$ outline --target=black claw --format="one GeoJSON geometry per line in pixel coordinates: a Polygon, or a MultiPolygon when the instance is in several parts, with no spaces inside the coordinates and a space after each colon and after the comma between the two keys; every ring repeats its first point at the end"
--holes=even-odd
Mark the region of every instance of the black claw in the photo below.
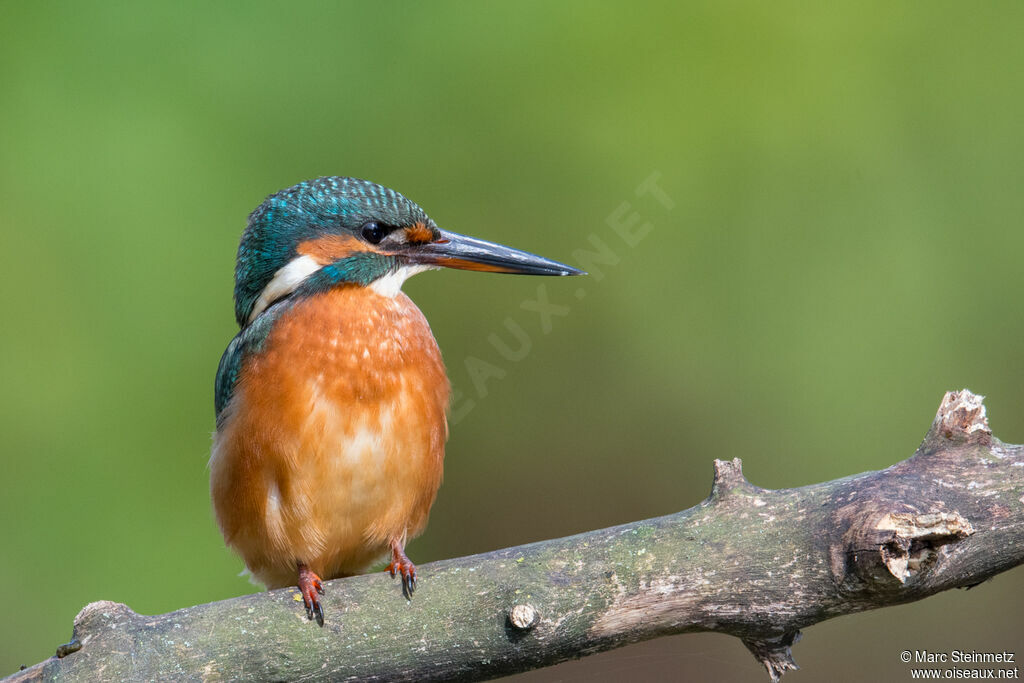
{"type": "MultiPolygon", "coordinates": [[[[324,615],[322,606],[319,601],[304,601],[307,619],[316,621],[318,625],[322,627],[324,624],[324,615]]],[[[318,591],[322,593],[324,591],[318,591]]]]}
{"type": "Polygon", "coordinates": [[[411,573],[402,575],[402,586],[403,594],[406,599],[411,599],[412,595],[415,590],[415,577],[411,573]]]}
{"type": "Polygon", "coordinates": [[[323,595],[325,592],[323,587],[321,583],[316,586],[317,593],[323,595]]]}
{"type": "Polygon", "coordinates": [[[314,609],[317,623],[320,627],[324,627],[324,616],[322,606],[319,602],[315,602],[314,609]]]}

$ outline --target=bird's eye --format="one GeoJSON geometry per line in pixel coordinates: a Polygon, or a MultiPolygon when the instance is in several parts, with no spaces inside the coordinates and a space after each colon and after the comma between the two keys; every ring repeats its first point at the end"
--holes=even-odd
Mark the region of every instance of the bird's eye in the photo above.
{"type": "Polygon", "coordinates": [[[372,244],[379,244],[388,233],[388,229],[376,222],[369,222],[364,225],[361,230],[362,237],[368,242],[372,244]]]}

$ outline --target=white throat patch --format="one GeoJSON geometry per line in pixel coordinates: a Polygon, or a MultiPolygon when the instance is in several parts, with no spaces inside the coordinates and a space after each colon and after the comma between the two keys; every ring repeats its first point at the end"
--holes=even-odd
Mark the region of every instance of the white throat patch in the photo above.
{"type": "MultiPolygon", "coordinates": [[[[254,320],[272,304],[279,299],[292,293],[311,275],[320,270],[323,266],[309,255],[303,255],[294,259],[276,272],[272,280],[267,284],[254,305],[248,320],[249,324],[254,320]]],[[[371,289],[382,296],[393,297],[397,295],[406,279],[416,274],[434,268],[426,265],[408,265],[400,267],[395,271],[377,279],[370,284],[371,289]]]]}
{"type": "Polygon", "coordinates": [[[418,264],[401,266],[395,271],[377,279],[371,283],[370,288],[374,291],[382,296],[391,297],[395,297],[401,289],[404,281],[413,275],[428,270],[432,270],[431,266],[418,264]]]}
{"type": "Polygon", "coordinates": [[[292,260],[276,272],[273,278],[266,286],[255,303],[248,320],[249,324],[275,301],[291,293],[308,277],[322,268],[322,265],[310,256],[302,255],[292,260]]]}

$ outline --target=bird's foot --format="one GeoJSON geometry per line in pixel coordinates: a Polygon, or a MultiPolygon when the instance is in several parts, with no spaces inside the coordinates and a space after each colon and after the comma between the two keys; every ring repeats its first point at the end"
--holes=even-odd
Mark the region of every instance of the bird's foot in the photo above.
{"type": "Polygon", "coordinates": [[[405,554],[402,545],[397,542],[392,542],[391,546],[392,552],[392,561],[385,569],[392,577],[401,574],[403,595],[410,600],[416,586],[416,567],[405,554]]]}
{"type": "Polygon", "coordinates": [[[315,620],[321,628],[324,624],[323,608],[317,595],[324,595],[323,585],[319,576],[303,564],[298,563],[298,587],[302,597],[308,620],[315,620]]]}

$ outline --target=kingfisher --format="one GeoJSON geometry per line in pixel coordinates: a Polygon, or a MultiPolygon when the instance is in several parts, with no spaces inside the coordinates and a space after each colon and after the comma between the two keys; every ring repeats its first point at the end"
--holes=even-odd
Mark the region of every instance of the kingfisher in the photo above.
{"type": "Polygon", "coordinates": [[[418,205],[390,188],[352,177],[324,177],[303,182],[269,196],[251,214],[238,246],[234,293],[235,317],[240,329],[221,357],[215,380],[216,425],[210,459],[210,489],[215,515],[226,544],[242,557],[252,577],[270,589],[297,585],[308,618],[323,626],[323,581],[365,572],[374,562],[391,557],[385,571],[400,578],[406,599],[416,587],[416,569],[405,553],[406,542],[423,531],[442,479],[450,385],[439,349],[425,317],[400,288],[415,273],[442,267],[484,272],[561,276],[583,274],[579,269],[506,246],[442,230],[418,205]]]}

